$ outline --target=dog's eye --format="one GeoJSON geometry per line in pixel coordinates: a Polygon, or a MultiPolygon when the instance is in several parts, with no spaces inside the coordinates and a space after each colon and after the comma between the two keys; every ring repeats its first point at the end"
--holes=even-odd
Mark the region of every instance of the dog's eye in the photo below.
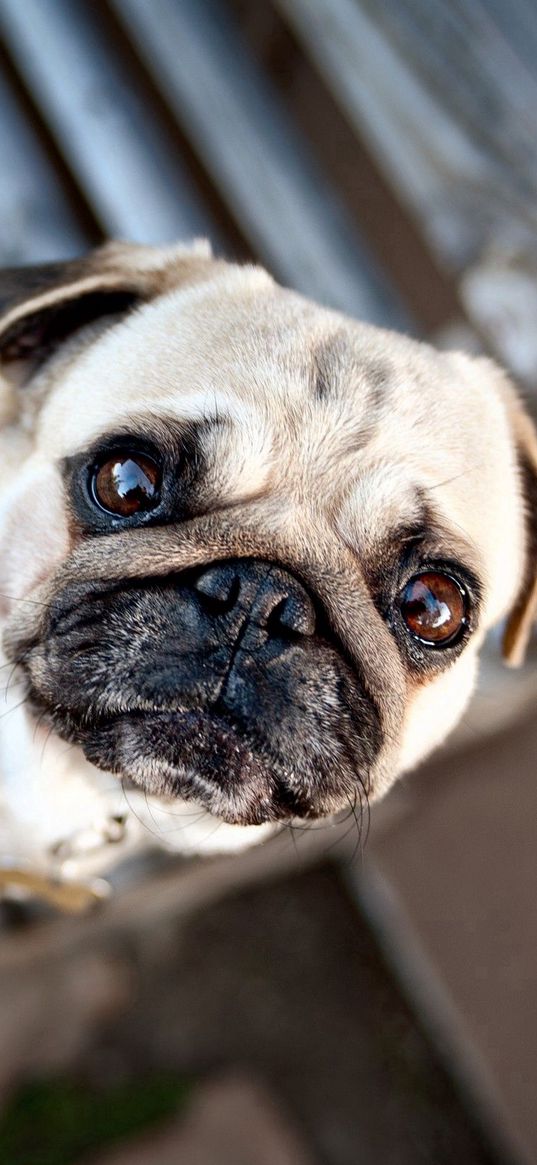
{"type": "Polygon", "coordinates": [[[428,646],[443,647],[454,643],[461,633],[467,622],[469,605],[467,594],[459,583],[448,574],[430,571],[417,574],[410,579],[400,593],[399,604],[401,615],[406,626],[413,636],[428,646]]]}
{"type": "Polygon", "coordinates": [[[154,509],[160,500],[161,470],[157,462],[148,456],[137,451],[118,450],[92,469],[90,484],[93,498],[101,508],[110,513],[125,518],[154,509]]]}

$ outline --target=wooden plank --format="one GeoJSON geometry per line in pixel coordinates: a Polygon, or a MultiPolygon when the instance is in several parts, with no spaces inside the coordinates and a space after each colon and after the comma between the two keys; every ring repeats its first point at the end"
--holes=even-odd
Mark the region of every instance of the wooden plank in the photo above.
{"type": "Polygon", "coordinates": [[[501,358],[529,383],[537,386],[537,251],[535,244],[537,221],[537,151],[534,128],[537,121],[537,78],[517,56],[514,40],[507,39],[482,0],[468,7],[462,0],[433,0],[425,7],[417,0],[296,0],[273,0],[319,70],[355,132],[364,139],[394,189],[416,219],[435,254],[450,271],[457,273],[468,314],[501,358]]]}
{"type": "Polygon", "coordinates": [[[0,955],[0,1105],[22,1078],[54,1070],[68,1071],[80,1068],[102,1019],[120,1016],[122,1010],[132,1004],[133,976],[139,953],[146,952],[157,987],[171,972],[169,941],[185,920],[240,889],[266,883],[292,872],[302,872],[316,863],[321,855],[351,859],[357,839],[349,833],[349,822],[323,823],[292,835],[284,831],[265,844],[236,855],[193,861],[170,859],[160,873],[148,878],[139,867],[114,870],[115,893],[101,910],[86,917],[55,917],[44,923],[1,930],[0,955]]]}
{"type": "Polygon", "coordinates": [[[508,3],[503,0],[483,0],[483,7],[511,44],[519,57],[533,72],[537,61],[537,26],[535,6],[532,0],[512,0],[508,3]]]}
{"type": "Polygon", "coordinates": [[[314,163],[303,140],[295,130],[268,81],[253,62],[225,6],[211,0],[155,0],[150,6],[143,0],[112,0],[113,10],[126,27],[140,55],[216,185],[252,247],[279,278],[321,301],[367,319],[404,328],[410,326],[407,314],[385,282],[330,185],[314,163]]]}
{"type": "MultiPolygon", "coordinates": [[[[495,1154],[489,1154],[400,997],[397,985],[388,977],[373,940],[343,893],[337,872],[326,865],[295,878],[277,872],[274,883],[244,884],[242,892],[219,901],[221,867],[211,867],[211,900],[193,902],[176,876],[169,899],[170,911],[159,913],[162,886],[147,886],[130,900],[128,932],[110,918],[106,936],[86,923],[85,941],[76,922],[63,935],[35,927],[14,935],[19,956],[10,976],[3,975],[4,953],[0,950],[0,1027],[2,1053],[0,1069],[14,1072],[26,1042],[23,1064],[26,1080],[54,1071],[76,1078],[109,1084],[172,1070],[185,1081],[220,1066],[242,1065],[250,1079],[259,1072],[288,1111],[296,1115],[317,1159],[339,1165],[374,1163],[416,1165],[416,1145],[421,1162],[491,1165],[495,1154]],[[139,913],[152,895],[153,925],[139,913]],[[52,954],[49,958],[42,943],[48,939],[52,954]]],[[[244,1163],[234,1136],[230,1165],[262,1165],[264,1151],[252,1136],[244,1163]]],[[[226,1162],[226,1123],[222,1118],[220,1149],[209,1160],[215,1165],[226,1162]]],[[[176,1162],[194,1165],[194,1154],[177,1152],[176,1162]]],[[[229,859],[228,866],[242,865],[243,855],[229,859]]]]}
{"type": "MultiPolygon", "coordinates": [[[[352,124],[365,138],[391,180],[433,236],[440,229],[437,224],[439,185],[435,165],[421,139],[421,121],[424,105],[424,95],[412,72],[400,58],[363,6],[347,0],[275,0],[276,6],[288,20],[311,56],[352,124]]],[[[441,108],[431,101],[427,110],[429,136],[440,142],[446,138],[448,130],[447,120],[441,108]]],[[[458,168],[473,163],[473,158],[466,159],[464,143],[451,141],[452,152],[458,151],[458,168]]]]}
{"type": "Polygon", "coordinates": [[[88,240],[77,220],[60,181],[28,121],[5,75],[0,71],[0,155],[2,159],[2,178],[0,182],[0,265],[8,266],[31,262],[41,262],[72,257],[86,248],[88,240]]]}
{"type": "Polygon", "coordinates": [[[358,131],[364,134],[423,221],[424,226],[451,266],[464,267],[480,249],[494,212],[528,214],[528,194],[534,189],[537,170],[534,129],[537,106],[537,82],[522,66],[516,69],[511,49],[491,23],[478,0],[471,6],[432,0],[425,17],[420,0],[383,0],[379,2],[344,0],[274,0],[309,50],[358,131]],[[493,206],[483,217],[485,187],[493,206]],[[504,200],[498,189],[503,181],[504,200]]]}
{"type": "Polygon", "coordinates": [[[140,242],[157,243],[177,238],[216,233],[209,216],[205,215],[174,148],[136,91],[136,83],[107,42],[92,5],[75,0],[0,0],[0,33],[76,179],[106,233],[140,242]]]}
{"type": "Polygon", "coordinates": [[[437,1046],[441,1046],[459,1085],[489,1127],[496,1130],[495,1142],[506,1145],[505,1159],[529,1165],[537,1160],[537,1125],[535,1117],[535,1082],[537,1071],[537,1010],[534,1002],[537,973],[537,919],[534,888],[537,872],[534,823],[537,812],[537,784],[535,780],[537,733],[534,713],[529,711],[526,721],[484,742],[478,739],[463,755],[433,758],[406,782],[406,794],[416,805],[378,837],[373,830],[368,849],[369,862],[358,886],[353,871],[349,871],[362,908],[367,912],[397,974],[437,1046]]]}
{"type": "Polygon", "coordinates": [[[399,8],[389,0],[381,0],[380,8],[387,32],[396,48],[413,69],[418,79],[439,102],[480,154],[487,158],[497,184],[503,180],[511,192],[511,199],[527,195],[534,187],[537,164],[533,143],[535,110],[537,106],[537,79],[519,58],[480,0],[469,6],[462,0],[433,0],[428,8],[428,19],[423,21],[423,9],[416,0],[407,0],[399,8]]]}
{"type": "Polygon", "coordinates": [[[377,259],[426,334],[432,336],[457,327],[470,329],[464,321],[455,280],[439,263],[426,243],[411,214],[406,211],[367,147],[359,140],[311,61],[302,51],[291,31],[277,12],[269,5],[261,9],[255,0],[227,0],[236,14],[251,51],[279,88],[297,127],[314,146],[316,158],[335,186],[355,221],[359,223],[377,259]]]}

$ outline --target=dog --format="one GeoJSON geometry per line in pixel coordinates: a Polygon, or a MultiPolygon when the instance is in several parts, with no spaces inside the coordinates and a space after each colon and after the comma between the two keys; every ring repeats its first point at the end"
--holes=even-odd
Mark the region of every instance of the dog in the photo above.
{"type": "Polygon", "coordinates": [[[107,866],[118,840],[129,849],[154,833],[160,842],[182,851],[238,850],[286,823],[329,817],[379,797],[445,739],[460,718],[474,686],[480,648],[489,629],[504,619],[504,653],[509,663],[521,662],[537,607],[537,439],[530,420],[506,376],[488,359],[434,350],[425,343],[351,320],[278,286],[266,271],[213,258],[206,243],[160,248],[111,243],[77,261],[4,272],[0,279],[0,608],[4,701],[0,723],[0,845],[11,862],[72,873],[107,866]]]}

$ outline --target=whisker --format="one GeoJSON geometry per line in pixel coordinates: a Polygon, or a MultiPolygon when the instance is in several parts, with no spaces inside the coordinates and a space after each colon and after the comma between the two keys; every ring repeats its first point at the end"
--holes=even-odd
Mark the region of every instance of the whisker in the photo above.
{"type": "Polygon", "coordinates": [[[15,692],[21,688],[25,688],[26,684],[25,680],[21,678],[21,679],[14,682],[10,682],[0,689],[0,691],[6,704],[8,703],[8,691],[15,692]]]}
{"type": "Polygon", "coordinates": [[[348,828],[342,836],[338,836],[334,842],[329,846],[328,846],[324,852],[326,854],[330,853],[339,846],[343,845],[349,835],[353,832],[357,825],[357,820],[353,814],[353,820],[348,828]]]}
{"type": "MultiPolygon", "coordinates": [[[[120,783],[125,800],[129,810],[147,832],[160,841],[168,835],[180,833],[203,818],[206,814],[206,810],[202,809],[193,811],[193,813],[188,815],[188,821],[169,829],[161,829],[156,820],[147,799],[147,791],[144,789],[144,797],[147,808],[156,829],[154,829],[141,817],[129,799],[123,778],[120,778],[120,783]]],[[[162,811],[173,815],[173,811],[163,810],[162,811]]]]}
{"type": "Polygon", "coordinates": [[[120,782],[123,794],[129,811],[136,819],[139,823],[149,834],[154,836],[157,840],[161,840],[161,834],[152,829],[140,816],[129,799],[123,778],[120,782]]]}
{"type": "Polygon", "coordinates": [[[288,833],[293,845],[297,862],[299,859],[299,855],[297,842],[292,826],[288,824],[286,827],[286,833],[288,833]]]}
{"type": "MultiPolygon", "coordinates": [[[[197,823],[196,822],[202,819],[206,812],[205,810],[198,811],[196,810],[186,815],[186,821],[182,824],[170,829],[162,829],[159,825],[148,799],[147,790],[144,790],[144,798],[147,809],[152,821],[161,836],[182,831],[197,823]]],[[[159,804],[157,811],[171,817],[180,815],[172,809],[161,808],[159,804]]]]}
{"type": "Polygon", "coordinates": [[[32,737],[32,744],[35,744],[36,739],[36,735],[46,715],[46,711],[43,711],[37,716],[32,737]]]}
{"type": "Polygon", "coordinates": [[[43,765],[46,747],[49,742],[54,730],[52,725],[51,725],[46,736],[44,741],[40,759],[40,765],[43,765]]]}
{"type": "Polygon", "coordinates": [[[223,824],[221,820],[217,820],[215,827],[203,838],[203,843],[206,843],[220,828],[222,824],[223,824]]]}
{"type": "Polygon", "coordinates": [[[156,829],[158,829],[157,821],[154,816],[150,805],[148,799],[147,790],[144,790],[144,799],[147,810],[156,829]]]}
{"type": "Polygon", "coordinates": [[[334,821],[329,818],[318,821],[317,819],[312,819],[312,821],[302,825],[297,824],[295,819],[293,822],[287,823],[287,828],[298,834],[305,833],[319,832],[325,830],[334,828],[334,821]]]}
{"type": "Polygon", "coordinates": [[[46,602],[28,598],[20,596],[11,595],[5,592],[0,592],[0,598],[4,598],[10,601],[15,602],[24,602],[29,604],[46,608],[49,606],[46,602]]]}
{"type": "MultiPolygon", "coordinates": [[[[18,668],[19,665],[17,661],[13,666],[8,679],[4,692],[4,699],[7,704],[10,686],[18,668]]],[[[21,679],[19,682],[22,682],[22,676],[21,679]]]]}
{"type": "Polygon", "coordinates": [[[358,853],[360,853],[360,857],[363,862],[364,850],[369,833],[370,821],[370,814],[369,799],[362,783],[360,781],[360,787],[357,794],[360,802],[360,820],[359,822],[356,813],[356,795],[353,807],[353,814],[356,824],[357,833],[355,846],[349,860],[349,865],[353,865],[356,859],[358,853]],[[365,802],[367,809],[367,824],[365,838],[363,837],[364,807],[362,797],[362,791],[364,796],[365,802]]]}
{"type": "Polygon", "coordinates": [[[28,702],[28,698],[26,695],[24,698],[1,714],[0,715],[0,720],[2,719],[12,712],[16,711],[18,709],[28,702]]]}
{"type": "Polygon", "coordinates": [[[482,464],[471,466],[454,475],[447,478],[433,485],[427,485],[427,491],[437,489],[449,484],[460,479],[468,474],[478,471],[482,468],[482,464]]]}
{"type": "Polygon", "coordinates": [[[184,823],[168,828],[160,828],[156,822],[159,835],[164,838],[184,832],[208,815],[206,810],[204,810],[195,816],[190,816],[184,823]]]}

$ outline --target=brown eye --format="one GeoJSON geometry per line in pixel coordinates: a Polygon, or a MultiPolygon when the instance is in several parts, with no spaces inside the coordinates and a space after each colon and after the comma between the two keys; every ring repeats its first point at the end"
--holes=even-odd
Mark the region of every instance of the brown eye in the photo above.
{"type": "Polygon", "coordinates": [[[91,488],[95,500],[102,509],[124,518],[154,509],[160,500],[161,470],[157,463],[146,455],[133,451],[124,450],[116,452],[92,471],[91,488]]]}
{"type": "Polygon", "coordinates": [[[449,575],[438,572],[425,572],[412,577],[400,593],[399,603],[401,614],[407,628],[416,638],[431,646],[446,646],[455,640],[467,622],[468,602],[466,594],[460,585],[449,575]]]}

